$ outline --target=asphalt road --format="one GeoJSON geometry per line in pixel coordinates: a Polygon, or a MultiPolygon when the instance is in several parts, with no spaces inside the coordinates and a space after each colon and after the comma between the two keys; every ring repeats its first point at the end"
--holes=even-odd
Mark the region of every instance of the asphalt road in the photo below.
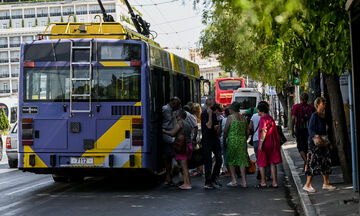
{"type": "MultiPolygon", "coordinates": [[[[149,178],[143,177],[90,177],[79,183],[55,183],[50,175],[42,175],[22,172],[16,169],[9,169],[4,159],[0,165],[0,215],[4,216],[15,215],[37,216],[42,215],[116,215],[167,215],[222,215],[226,216],[247,215],[296,215],[295,211],[288,205],[284,183],[284,175],[282,165],[279,165],[279,188],[256,189],[254,187],[257,182],[254,175],[247,175],[249,188],[229,188],[225,186],[215,190],[206,190],[202,188],[204,181],[203,177],[191,177],[193,189],[188,191],[183,191],[175,187],[168,187],[162,184],[152,184],[148,183],[149,178]]],[[[221,176],[220,181],[225,185],[231,180],[221,176]]]]}

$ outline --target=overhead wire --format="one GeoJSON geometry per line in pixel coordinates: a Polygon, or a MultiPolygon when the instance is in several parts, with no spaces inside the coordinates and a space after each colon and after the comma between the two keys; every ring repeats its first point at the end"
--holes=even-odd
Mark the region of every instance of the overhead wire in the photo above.
{"type": "Polygon", "coordinates": [[[171,20],[167,22],[157,23],[159,24],[155,24],[152,26],[156,26],[172,23],[182,21],[190,19],[197,17],[197,16],[194,15],[194,16],[182,18],[174,20],[171,20]]]}
{"type": "MultiPolygon", "coordinates": [[[[156,5],[154,4],[155,7],[160,14],[163,19],[167,22],[169,22],[162,12],[159,8],[158,5],[156,5]]],[[[176,36],[181,43],[184,44],[185,44],[183,40],[177,35],[179,34],[176,34],[176,36]]],[[[174,32],[175,30],[171,25],[168,25],[174,32]]],[[[149,0],[153,3],[154,3],[153,0],[149,0]]]]}
{"type": "Polygon", "coordinates": [[[172,0],[170,1],[162,2],[150,4],[144,4],[132,5],[134,6],[138,6],[142,7],[147,6],[152,6],[164,4],[172,3],[177,1],[179,0],[172,0]]]}
{"type": "Polygon", "coordinates": [[[166,35],[173,34],[177,34],[189,31],[202,27],[203,26],[197,26],[195,27],[194,27],[182,30],[181,31],[167,32],[157,33],[160,35],[166,35]]]}

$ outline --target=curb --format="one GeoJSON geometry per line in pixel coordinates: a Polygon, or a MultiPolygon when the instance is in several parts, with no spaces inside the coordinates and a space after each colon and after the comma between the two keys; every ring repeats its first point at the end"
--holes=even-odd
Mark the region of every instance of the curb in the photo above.
{"type": "Polygon", "coordinates": [[[297,171],[296,170],[294,163],[287,151],[282,148],[281,149],[281,150],[287,162],[291,172],[291,175],[296,186],[297,190],[300,200],[300,202],[306,216],[312,216],[317,215],[316,210],[312,204],[308,195],[307,192],[303,191],[302,186],[301,180],[297,171]]]}

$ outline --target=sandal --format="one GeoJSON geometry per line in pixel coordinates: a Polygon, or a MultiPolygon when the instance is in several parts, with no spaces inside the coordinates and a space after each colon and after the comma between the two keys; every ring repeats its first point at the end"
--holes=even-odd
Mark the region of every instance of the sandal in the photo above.
{"type": "Polygon", "coordinates": [[[266,185],[261,185],[260,183],[256,185],[255,184],[255,188],[262,189],[269,187],[266,185]]]}
{"type": "Polygon", "coordinates": [[[268,187],[273,188],[278,188],[278,185],[271,185],[268,187]]]}

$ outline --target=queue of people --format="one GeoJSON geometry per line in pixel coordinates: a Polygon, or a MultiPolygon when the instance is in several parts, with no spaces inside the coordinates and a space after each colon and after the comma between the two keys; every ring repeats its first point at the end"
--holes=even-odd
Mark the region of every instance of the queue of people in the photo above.
{"type": "MultiPolygon", "coordinates": [[[[200,113],[200,105],[189,102],[186,106],[181,107],[181,100],[177,97],[173,97],[167,105],[163,106],[163,149],[166,172],[165,184],[169,186],[175,186],[171,176],[171,162],[174,157],[181,165],[184,180],[177,186],[181,189],[188,190],[192,188],[187,161],[191,160],[193,149],[200,144],[203,154],[203,160],[205,176],[204,188],[207,189],[219,188],[223,186],[218,180],[222,167],[224,175],[229,174],[232,178],[226,185],[230,187],[238,187],[237,177],[241,177],[241,187],[248,187],[246,176],[246,167],[248,167],[250,158],[247,150],[248,146],[247,141],[250,134],[257,137],[256,152],[258,164],[261,176],[261,182],[255,187],[260,188],[266,187],[265,167],[271,167],[272,179],[272,187],[278,187],[277,178],[276,164],[281,163],[280,144],[276,125],[272,117],[268,115],[269,107],[266,102],[261,102],[257,108],[257,113],[252,119],[250,126],[244,115],[240,114],[240,104],[236,102],[232,104],[224,111],[220,105],[216,104],[214,99],[210,98],[206,99],[206,108],[200,113]],[[256,122],[256,129],[251,131],[248,127],[254,127],[256,122]],[[201,139],[199,139],[198,131],[201,129],[201,139]]],[[[197,172],[202,172],[202,168],[198,168],[197,172]]]]}

